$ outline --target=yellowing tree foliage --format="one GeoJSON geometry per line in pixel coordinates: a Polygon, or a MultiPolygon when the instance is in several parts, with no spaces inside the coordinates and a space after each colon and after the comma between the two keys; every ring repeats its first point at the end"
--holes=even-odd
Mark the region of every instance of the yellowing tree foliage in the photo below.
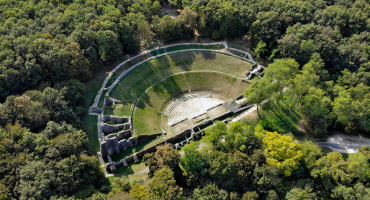
{"type": "Polygon", "coordinates": [[[302,158],[301,145],[293,142],[291,137],[287,136],[283,136],[275,132],[267,132],[266,136],[264,137],[263,142],[265,144],[266,148],[264,153],[267,158],[267,162],[268,164],[277,166],[280,171],[284,173],[285,176],[290,176],[293,170],[298,168],[300,164],[299,162],[302,158]]]}

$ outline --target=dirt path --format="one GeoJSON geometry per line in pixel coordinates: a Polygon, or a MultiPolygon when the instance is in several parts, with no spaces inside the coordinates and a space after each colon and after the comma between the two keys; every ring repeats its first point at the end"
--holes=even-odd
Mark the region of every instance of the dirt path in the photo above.
{"type": "Polygon", "coordinates": [[[327,137],[327,142],[319,142],[318,145],[322,146],[327,147],[335,151],[342,153],[355,153],[363,146],[370,146],[370,139],[362,137],[362,136],[349,135],[341,134],[336,134],[332,136],[328,138],[327,137]]]}

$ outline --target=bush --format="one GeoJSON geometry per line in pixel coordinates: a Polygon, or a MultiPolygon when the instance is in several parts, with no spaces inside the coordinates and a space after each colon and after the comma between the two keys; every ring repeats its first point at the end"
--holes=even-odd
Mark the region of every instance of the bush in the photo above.
{"type": "Polygon", "coordinates": [[[221,39],[221,35],[220,35],[219,31],[215,30],[213,30],[211,38],[214,40],[218,40],[221,39]]]}
{"type": "Polygon", "coordinates": [[[259,125],[260,125],[265,129],[267,129],[269,126],[269,122],[265,120],[261,120],[259,123],[259,125]]]}

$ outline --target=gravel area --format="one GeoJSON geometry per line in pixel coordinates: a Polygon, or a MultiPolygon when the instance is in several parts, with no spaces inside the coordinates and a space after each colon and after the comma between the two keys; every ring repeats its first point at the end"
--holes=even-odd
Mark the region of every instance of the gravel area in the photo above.
{"type": "Polygon", "coordinates": [[[218,99],[212,98],[193,98],[195,99],[190,99],[177,105],[172,111],[170,115],[168,120],[168,124],[171,125],[182,120],[187,118],[190,119],[207,112],[206,111],[209,109],[219,104],[225,102],[223,101],[218,99]]]}
{"type": "Polygon", "coordinates": [[[336,151],[342,153],[355,153],[359,151],[357,150],[363,146],[370,146],[370,139],[358,136],[341,134],[336,134],[332,136],[327,138],[327,142],[323,142],[317,143],[321,146],[327,147],[333,149],[331,150],[336,151]]]}

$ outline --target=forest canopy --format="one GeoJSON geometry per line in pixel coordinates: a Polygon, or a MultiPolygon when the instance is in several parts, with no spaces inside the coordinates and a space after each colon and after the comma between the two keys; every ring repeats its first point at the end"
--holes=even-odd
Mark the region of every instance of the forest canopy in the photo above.
{"type": "Polygon", "coordinates": [[[93,194],[92,199],[120,198],[127,199],[166,199],[170,198],[209,199],[348,199],[352,198],[365,199],[370,196],[369,181],[370,151],[368,147],[361,148],[359,152],[348,156],[335,152],[323,152],[315,143],[305,142],[299,145],[288,136],[280,135],[289,132],[273,126],[275,121],[269,120],[268,115],[281,115],[280,110],[302,118],[307,123],[306,127],[315,139],[325,137],[332,130],[369,135],[370,127],[370,5],[368,0],[167,0],[0,0],[0,199],[61,199],[70,198],[85,199],[93,194]],[[88,110],[84,106],[87,90],[85,84],[97,70],[111,63],[124,60],[125,54],[134,55],[159,43],[191,38],[196,34],[200,37],[215,40],[246,38],[252,43],[248,46],[259,63],[265,62],[267,68],[262,79],[254,82],[244,93],[250,103],[257,104],[258,120],[255,124],[242,123],[226,124],[219,122],[207,130],[203,141],[208,144],[205,150],[199,152],[198,143],[192,143],[183,148],[184,156],[167,146],[160,147],[156,153],[145,155],[144,162],[150,168],[149,173],[152,183],[146,186],[142,180],[131,181],[124,177],[115,179],[111,186],[105,179],[96,155],[92,155],[85,132],[81,128],[81,118],[88,110]],[[172,17],[160,11],[164,7],[181,10],[180,16],[172,17]]]}

